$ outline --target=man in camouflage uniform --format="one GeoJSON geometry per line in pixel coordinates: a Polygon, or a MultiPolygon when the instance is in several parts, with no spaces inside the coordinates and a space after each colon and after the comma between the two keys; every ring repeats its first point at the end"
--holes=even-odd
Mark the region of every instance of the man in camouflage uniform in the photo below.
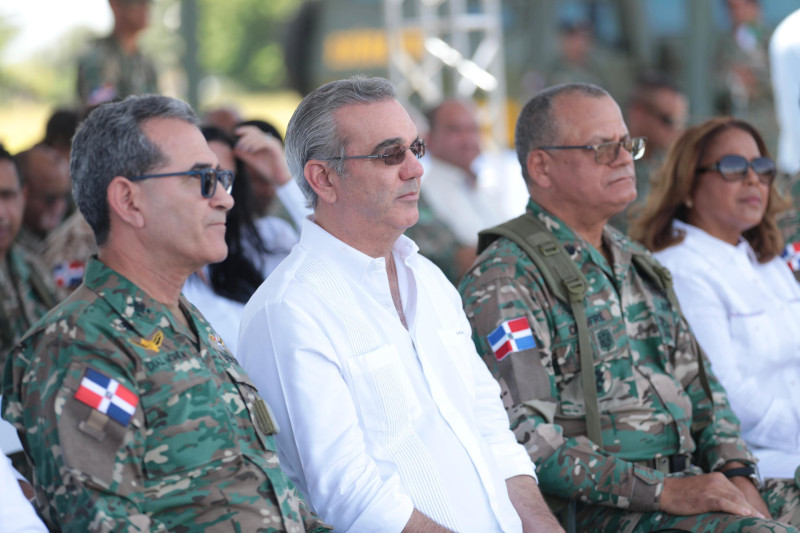
{"type": "MultiPolygon", "coordinates": [[[[0,369],[2,369],[8,352],[16,341],[42,316],[56,303],[55,291],[45,266],[33,255],[14,242],[21,227],[24,208],[24,201],[21,182],[17,169],[9,153],[0,144],[0,369]]],[[[0,384],[0,395],[3,388],[0,384]]]]}
{"type": "Polygon", "coordinates": [[[104,102],[135,94],[158,93],[156,70],[152,61],[139,50],[137,41],[139,34],[148,26],[150,0],[108,0],[114,17],[114,28],[111,34],[91,42],[89,47],[81,56],[78,61],[77,92],[80,103],[88,108],[104,102]]]}
{"type": "Polygon", "coordinates": [[[569,84],[545,90],[524,106],[515,131],[517,150],[531,197],[526,215],[543,223],[542,235],[552,235],[589,283],[583,302],[593,353],[601,443],[587,438],[589,401],[585,401],[576,322],[569,305],[554,297],[540,271],[518,245],[503,236],[489,245],[462,281],[460,289],[478,350],[500,383],[513,430],[536,464],[543,492],[578,501],[578,531],[637,531],[672,530],[699,531],[797,531],[790,527],[761,517],[770,515],[797,524],[798,490],[790,480],[769,480],[761,495],[754,481],[744,475],[755,460],[740,438],[738,424],[722,389],[706,364],[705,380],[698,367],[699,350],[688,326],[662,289],[633,262],[634,254],[651,260],[646,251],[606,224],[610,218],[635,198],[634,147],[617,104],[602,88],[585,84],[569,84]],[[514,331],[514,342],[501,340],[507,329],[514,331]],[[705,388],[714,392],[712,405],[705,388]]]}
{"type": "Polygon", "coordinates": [[[54,526],[75,531],[324,531],[329,529],[311,515],[278,464],[272,434],[277,431],[265,402],[208,323],[179,293],[187,277],[207,263],[222,260],[228,251],[224,239],[226,214],[233,202],[229,192],[233,176],[212,170],[220,165],[197,127],[195,114],[184,102],[160,96],[144,96],[98,107],[79,129],[74,139],[71,168],[77,204],[95,233],[100,252],[88,262],[84,285],[34,327],[10,354],[4,378],[3,416],[17,427],[34,468],[34,482],[41,513],[54,526]]]}

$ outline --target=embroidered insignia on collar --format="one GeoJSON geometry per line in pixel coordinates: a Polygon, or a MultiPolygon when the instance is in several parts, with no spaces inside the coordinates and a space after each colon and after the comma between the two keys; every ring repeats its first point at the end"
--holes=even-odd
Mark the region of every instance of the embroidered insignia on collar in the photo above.
{"type": "Polygon", "coordinates": [[[208,339],[210,343],[217,347],[218,348],[223,350],[227,349],[221,337],[213,333],[209,333],[208,339]]]}
{"type": "Polygon", "coordinates": [[[142,338],[139,342],[131,340],[132,343],[145,349],[151,351],[155,352],[159,352],[160,347],[163,341],[163,332],[159,330],[153,335],[152,339],[149,340],[142,338]]]}

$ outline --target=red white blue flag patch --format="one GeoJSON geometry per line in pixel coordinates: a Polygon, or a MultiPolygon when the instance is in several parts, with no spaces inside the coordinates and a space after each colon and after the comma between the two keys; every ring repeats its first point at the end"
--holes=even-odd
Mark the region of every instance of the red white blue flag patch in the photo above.
{"type": "Polygon", "coordinates": [[[123,426],[127,427],[136,410],[139,400],[136,395],[116,380],[108,377],[94,369],[88,368],[75,395],[76,399],[92,407],[101,413],[105,414],[123,426]]]}
{"type": "Polygon", "coordinates": [[[530,325],[526,317],[515,318],[504,322],[491,333],[487,335],[487,339],[498,361],[501,360],[511,353],[517,352],[525,349],[534,348],[536,345],[530,325]]]}
{"type": "Polygon", "coordinates": [[[72,261],[70,262],[60,262],[55,265],[53,269],[53,273],[56,286],[60,288],[76,288],[82,281],[85,269],[85,264],[81,261],[72,261]]]}
{"type": "Polygon", "coordinates": [[[795,242],[787,244],[781,256],[787,263],[790,268],[794,272],[800,271],[800,242],[795,242]]]}

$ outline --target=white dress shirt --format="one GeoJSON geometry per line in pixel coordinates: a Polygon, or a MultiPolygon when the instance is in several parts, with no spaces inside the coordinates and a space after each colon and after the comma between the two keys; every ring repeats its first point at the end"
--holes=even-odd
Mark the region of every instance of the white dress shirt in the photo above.
{"type": "Polygon", "coordinates": [[[777,27],[770,38],[769,51],[772,84],[776,111],[780,132],[778,144],[777,161],[779,169],[790,174],[800,172],[800,9],[787,16],[777,27]]]}
{"type": "MultiPolygon", "coordinates": [[[[423,159],[425,171],[422,178],[421,193],[436,216],[440,220],[452,231],[462,246],[477,246],[478,232],[503,222],[511,218],[506,207],[507,203],[503,196],[504,190],[499,178],[508,178],[494,175],[495,180],[479,179],[477,185],[473,187],[466,173],[460,168],[433,157],[423,159]]],[[[528,195],[526,191],[521,197],[527,199],[528,195]]],[[[489,171],[484,169],[484,174],[488,177],[489,171]]],[[[514,215],[522,214],[524,208],[514,215]]],[[[518,174],[519,183],[524,183],[518,174]]]]}
{"type": "Polygon", "coordinates": [[[521,531],[521,522],[508,496],[505,480],[516,475],[535,475],[529,457],[513,436],[499,396],[500,388],[476,353],[458,293],[434,264],[417,254],[416,244],[404,236],[397,239],[393,251],[408,331],[403,326],[394,307],[383,258],[374,259],[345,244],[308,219],[303,224],[300,242],[248,302],[243,316],[238,357],[273,410],[281,431],[276,436],[282,466],[319,515],[341,532],[400,532],[415,508],[442,525],[461,532],[521,531]]]}
{"type": "Polygon", "coordinates": [[[749,244],[742,239],[736,247],[715,238],[698,228],[675,220],[673,226],[686,232],[683,242],[653,255],[672,272],[675,289],[683,311],[700,344],[706,352],[716,375],[727,391],[732,408],[740,419],[743,437],[760,460],[761,473],[767,477],[792,477],[800,462],[800,288],[787,265],[779,257],[761,265],[749,244]]]}
{"type": "Polygon", "coordinates": [[[0,450],[0,530],[4,533],[46,533],[47,529],[38,517],[31,504],[27,501],[18,484],[17,477],[9,459],[3,455],[0,450]]]}

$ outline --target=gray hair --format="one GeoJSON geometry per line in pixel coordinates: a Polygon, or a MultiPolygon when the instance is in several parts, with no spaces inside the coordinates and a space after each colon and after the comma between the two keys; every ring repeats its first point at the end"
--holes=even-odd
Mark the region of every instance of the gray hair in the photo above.
{"type": "Polygon", "coordinates": [[[549,87],[536,94],[523,108],[516,123],[515,134],[515,147],[525,181],[529,182],[530,178],[527,168],[527,156],[536,146],[549,145],[557,142],[560,133],[559,128],[558,117],[553,117],[553,104],[556,98],[575,94],[592,98],[611,97],[606,90],[596,85],[585,83],[567,83],[549,87]]]}
{"type": "Polygon", "coordinates": [[[108,238],[110,227],[107,188],[115,176],[132,177],[144,174],[167,161],[167,156],[143,133],[141,126],[145,121],[155,118],[172,118],[182,120],[194,125],[198,124],[197,116],[187,103],[173,98],[155,95],[130,96],[119,102],[105,104],[95,108],[79,126],[74,137],[70,157],[70,169],[73,185],[73,194],[78,208],[93,230],[98,246],[102,246],[108,238]]]}
{"type": "MultiPolygon", "coordinates": [[[[309,207],[316,207],[317,196],[305,179],[304,170],[306,163],[311,159],[328,160],[345,156],[348,139],[342,138],[338,130],[334,115],[338,110],[347,105],[375,103],[397,98],[394,85],[384,78],[374,77],[355,76],[348,79],[330,82],[316,89],[304,98],[295,111],[287,127],[285,146],[286,160],[291,173],[306,197],[309,207]]],[[[341,177],[346,177],[345,160],[338,159],[330,162],[333,168],[341,177]]]]}

